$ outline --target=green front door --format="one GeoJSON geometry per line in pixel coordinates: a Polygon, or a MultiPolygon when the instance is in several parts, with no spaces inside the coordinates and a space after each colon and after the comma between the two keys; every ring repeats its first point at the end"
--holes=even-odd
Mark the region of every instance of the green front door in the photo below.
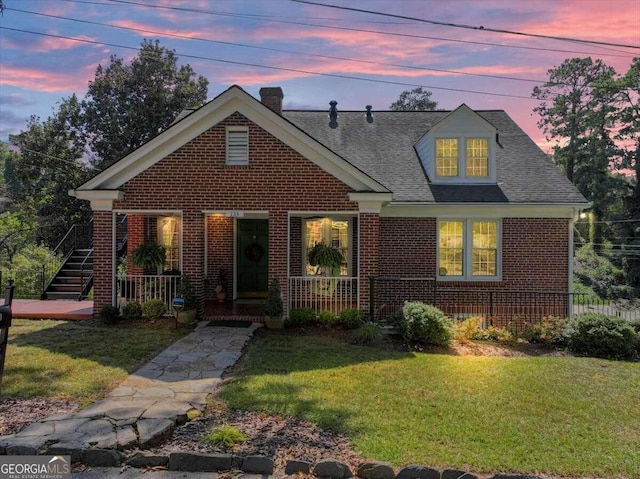
{"type": "Polygon", "coordinates": [[[237,294],[238,298],[266,297],[268,288],[268,220],[258,219],[237,219],[237,294]]]}

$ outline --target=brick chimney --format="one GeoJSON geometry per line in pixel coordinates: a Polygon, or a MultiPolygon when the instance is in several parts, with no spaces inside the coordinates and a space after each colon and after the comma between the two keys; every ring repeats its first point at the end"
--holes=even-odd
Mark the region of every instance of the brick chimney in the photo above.
{"type": "Polygon", "coordinates": [[[259,90],[262,103],[269,108],[278,114],[282,114],[282,108],[283,92],[280,87],[264,87],[259,90]]]}

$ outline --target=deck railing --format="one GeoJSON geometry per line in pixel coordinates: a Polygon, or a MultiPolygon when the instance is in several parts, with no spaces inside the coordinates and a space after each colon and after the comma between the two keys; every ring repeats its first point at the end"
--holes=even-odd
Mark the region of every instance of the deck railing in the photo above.
{"type": "Polygon", "coordinates": [[[142,303],[154,299],[161,299],[170,310],[172,299],[178,295],[178,289],[181,278],[180,276],[160,275],[117,275],[115,279],[117,287],[117,305],[121,306],[129,302],[137,302],[142,303]]]}
{"type": "Polygon", "coordinates": [[[352,277],[298,276],[300,277],[289,277],[289,289],[288,293],[289,303],[289,310],[293,309],[306,307],[314,309],[318,313],[322,311],[330,311],[337,314],[343,310],[358,307],[358,277],[352,277]]]}

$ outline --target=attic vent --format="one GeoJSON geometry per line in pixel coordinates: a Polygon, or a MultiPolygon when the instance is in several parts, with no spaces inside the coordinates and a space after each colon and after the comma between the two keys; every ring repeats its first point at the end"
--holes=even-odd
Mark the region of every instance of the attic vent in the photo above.
{"type": "Polygon", "coordinates": [[[228,127],[226,133],[226,164],[231,166],[242,165],[248,165],[249,161],[248,154],[248,128],[244,127],[228,127]]]}

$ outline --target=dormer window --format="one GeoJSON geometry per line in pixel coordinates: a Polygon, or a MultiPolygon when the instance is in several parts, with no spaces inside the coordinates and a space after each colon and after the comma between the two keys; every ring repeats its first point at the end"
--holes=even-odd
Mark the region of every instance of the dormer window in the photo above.
{"type": "Polygon", "coordinates": [[[237,166],[248,165],[249,163],[248,131],[248,127],[228,127],[226,131],[226,164],[230,166],[237,166]]]}
{"type": "Polygon", "coordinates": [[[431,127],[415,145],[416,151],[427,175],[433,184],[496,184],[496,158],[497,148],[495,143],[492,139],[496,136],[497,129],[481,116],[465,105],[461,106],[431,127]]]}
{"type": "Polygon", "coordinates": [[[489,159],[488,138],[437,138],[435,144],[435,150],[436,176],[440,178],[450,178],[454,177],[463,178],[486,178],[489,174],[489,159]],[[461,151],[458,144],[464,144],[465,148],[461,151]]]}

